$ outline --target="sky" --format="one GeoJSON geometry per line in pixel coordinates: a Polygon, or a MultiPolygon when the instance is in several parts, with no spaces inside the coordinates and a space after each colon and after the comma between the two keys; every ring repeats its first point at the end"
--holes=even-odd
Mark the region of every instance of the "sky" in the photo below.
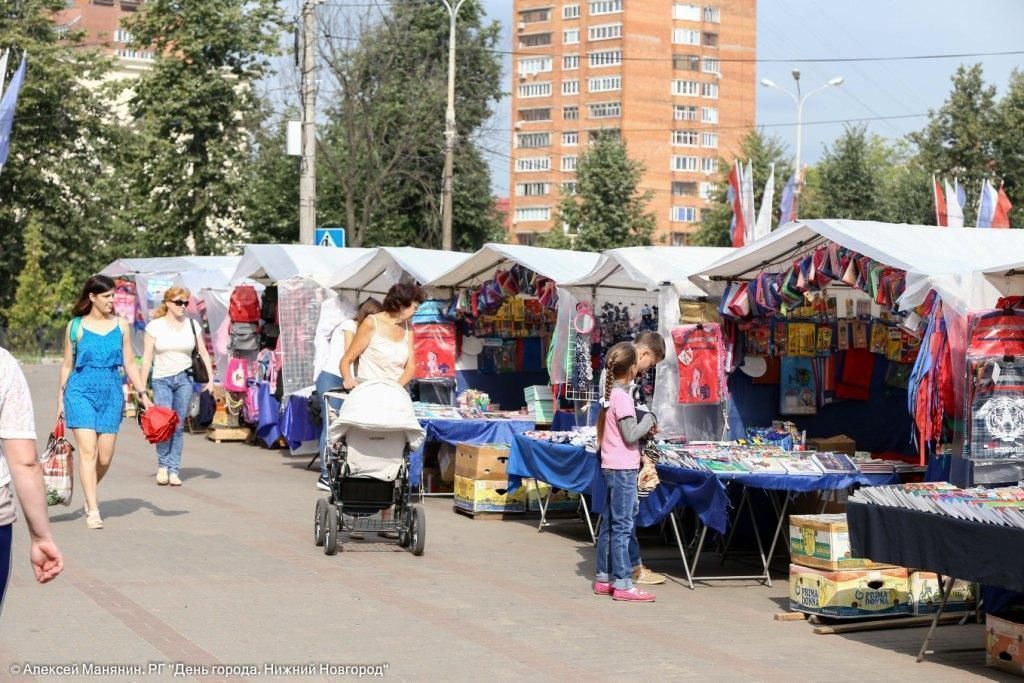
{"type": "MultiPolygon", "coordinates": [[[[758,63],[757,80],[766,78],[787,89],[793,90],[792,68],[801,68],[804,92],[837,76],[845,78],[843,84],[810,97],[804,107],[803,162],[817,162],[825,146],[842,132],[842,120],[868,119],[869,131],[890,138],[900,138],[925,125],[927,111],[941,106],[950,89],[950,78],[960,63],[982,63],[986,80],[1003,92],[1013,67],[1024,68],[1024,54],[935,59],[801,63],[800,59],[884,57],[1024,51],[1024,0],[856,0],[758,0],[757,59],[767,61],[758,63]]],[[[503,99],[480,145],[500,152],[490,155],[493,192],[500,197],[509,195],[510,98],[503,99]]],[[[789,96],[761,86],[757,91],[756,123],[795,147],[795,106],[789,96]]],[[[512,0],[482,0],[490,17],[503,25],[503,49],[511,51],[512,0]]],[[[506,55],[505,88],[511,90],[510,57],[506,55]]]]}

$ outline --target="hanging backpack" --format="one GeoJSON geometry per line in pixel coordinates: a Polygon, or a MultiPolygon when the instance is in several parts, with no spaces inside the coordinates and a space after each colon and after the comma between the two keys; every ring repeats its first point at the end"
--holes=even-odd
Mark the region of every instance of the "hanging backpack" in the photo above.
{"type": "Polygon", "coordinates": [[[259,342],[258,328],[255,323],[231,322],[229,335],[230,333],[229,349],[234,352],[247,352],[258,351],[260,347],[259,342]]]}
{"type": "Polygon", "coordinates": [[[248,285],[236,286],[231,294],[229,306],[229,317],[233,323],[257,323],[260,319],[260,302],[255,288],[248,285]]]}
{"type": "Polygon", "coordinates": [[[264,290],[260,307],[260,318],[266,323],[276,323],[278,312],[278,289],[276,285],[270,285],[264,290]]]}

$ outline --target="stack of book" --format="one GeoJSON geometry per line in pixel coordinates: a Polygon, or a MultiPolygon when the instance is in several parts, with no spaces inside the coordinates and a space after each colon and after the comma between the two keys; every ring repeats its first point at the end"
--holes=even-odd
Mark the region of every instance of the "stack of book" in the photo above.
{"type": "Polygon", "coordinates": [[[546,386],[529,386],[524,389],[524,394],[530,420],[540,424],[551,424],[554,417],[554,402],[552,393],[550,387],[546,386]]]}
{"type": "Polygon", "coordinates": [[[877,459],[868,458],[866,459],[857,459],[854,461],[858,470],[862,473],[867,474],[892,474],[895,470],[893,463],[889,461],[877,459]]]}
{"type": "Polygon", "coordinates": [[[945,482],[937,483],[917,483],[877,487],[867,487],[859,490],[849,499],[854,502],[907,509],[977,522],[1024,529],[1024,490],[1019,486],[990,489],[981,488],[961,489],[945,482]]]}

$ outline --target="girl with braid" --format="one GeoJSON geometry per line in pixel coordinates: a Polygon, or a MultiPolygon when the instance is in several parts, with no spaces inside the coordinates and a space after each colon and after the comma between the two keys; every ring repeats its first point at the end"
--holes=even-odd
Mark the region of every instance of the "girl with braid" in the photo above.
{"type": "Polygon", "coordinates": [[[629,547],[639,506],[637,481],[641,460],[639,441],[655,427],[654,416],[647,412],[638,422],[636,408],[630,392],[630,383],[636,378],[638,357],[635,348],[629,343],[620,343],[612,347],[607,354],[605,371],[607,379],[597,426],[602,472],[607,488],[607,500],[599,531],[597,545],[597,571],[592,590],[599,595],[610,595],[618,601],[653,602],[656,596],[634,587],[629,547]]]}

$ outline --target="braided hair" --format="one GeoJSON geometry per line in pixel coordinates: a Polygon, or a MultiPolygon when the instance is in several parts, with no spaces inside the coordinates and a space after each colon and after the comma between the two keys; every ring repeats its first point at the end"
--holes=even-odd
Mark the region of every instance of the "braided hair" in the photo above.
{"type": "Polygon", "coordinates": [[[614,380],[629,372],[637,362],[637,354],[633,345],[627,342],[621,342],[611,347],[606,356],[605,369],[605,381],[604,394],[599,415],[597,421],[597,439],[599,447],[603,438],[607,412],[614,380]]]}

